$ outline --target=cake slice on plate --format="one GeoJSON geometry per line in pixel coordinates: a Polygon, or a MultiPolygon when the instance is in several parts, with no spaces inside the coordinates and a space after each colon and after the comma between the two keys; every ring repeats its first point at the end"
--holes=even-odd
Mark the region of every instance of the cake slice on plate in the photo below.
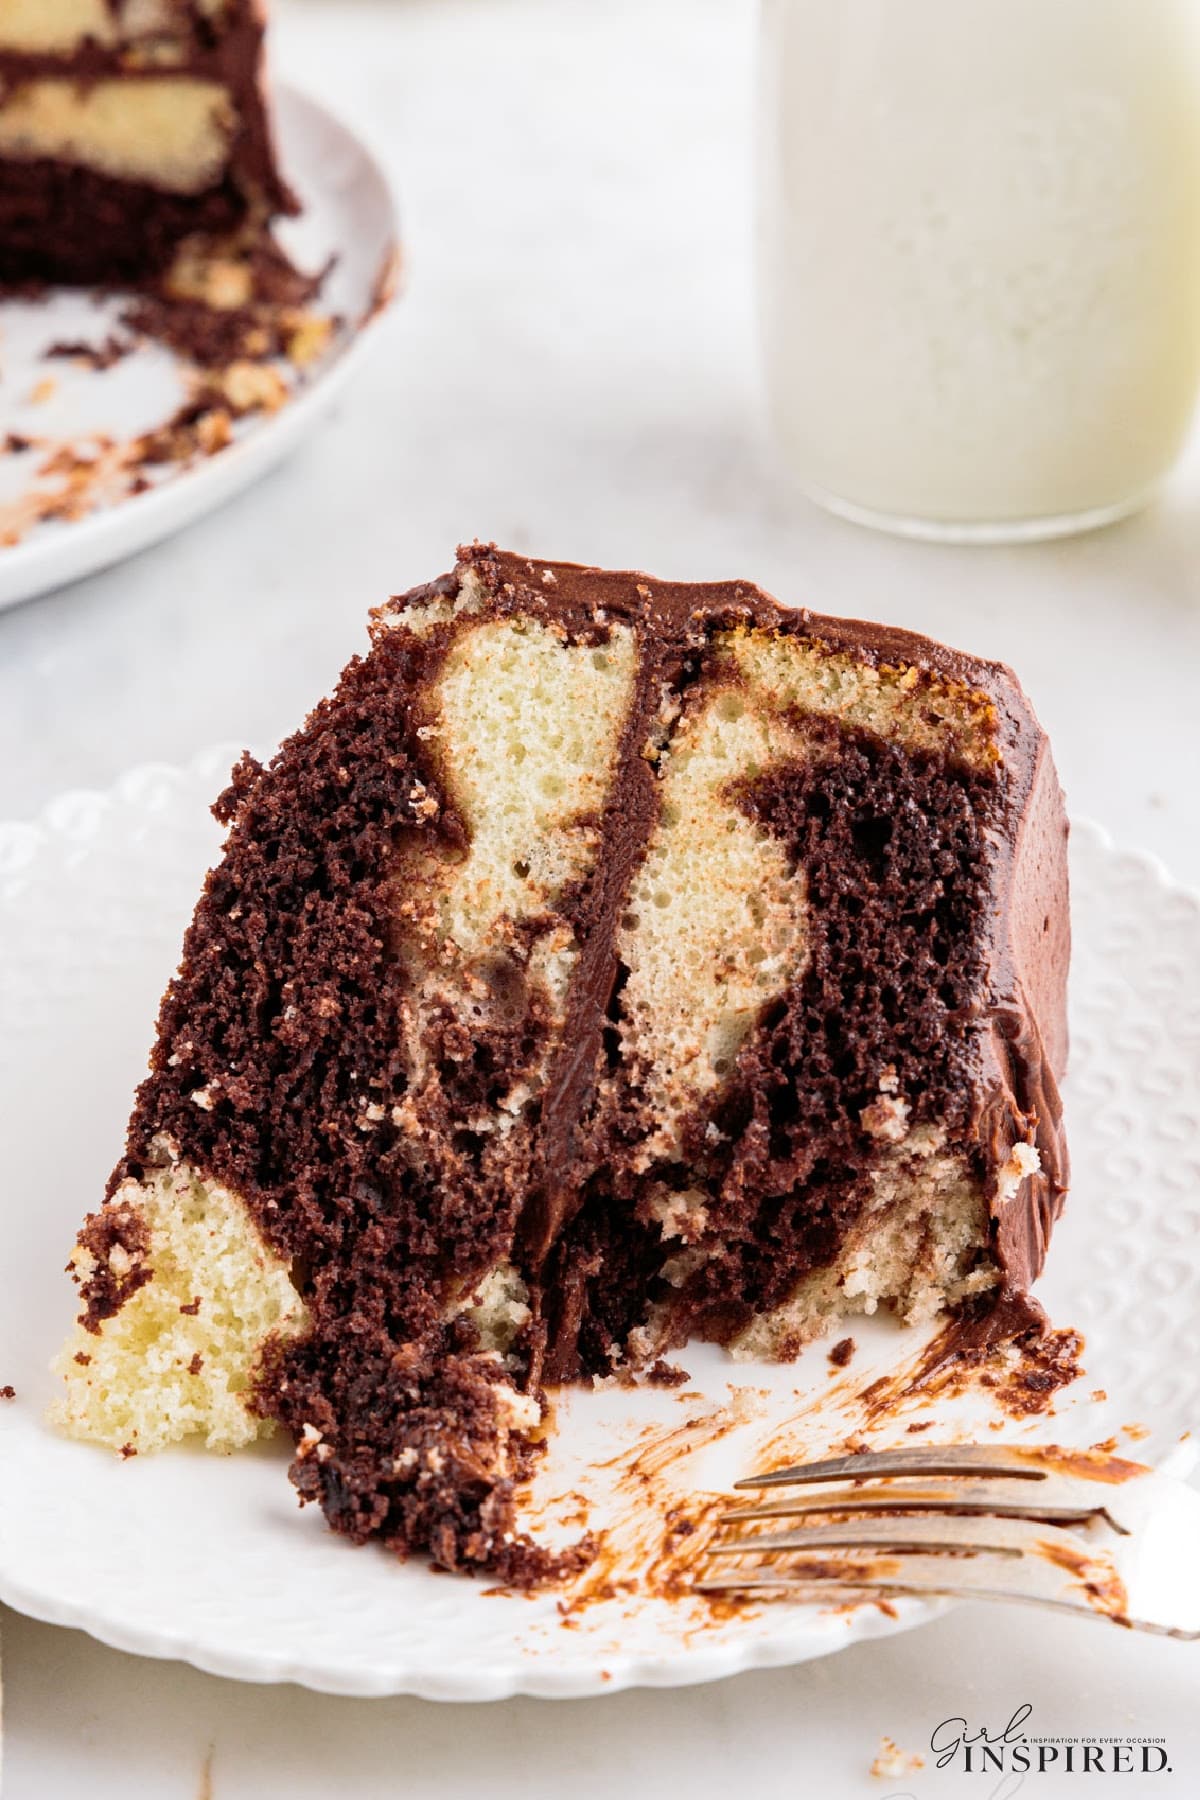
{"type": "Polygon", "coordinates": [[[263,14],[259,0],[0,0],[0,282],[135,283],[163,272],[184,240],[263,230],[271,217],[296,208],[276,165],[262,79],[263,14]]]}
{"type": "Polygon", "coordinates": [[[245,758],[217,809],[229,841],[202,894],[105,1205],[85,1223],[73,1261],[85,1311],[61,1357],[63,1425],[112,1447],[146,1451],[193,1432],[228,1450],[278,1421],[295,1439],[294,1482],[340,1532],[530,1581],[554,1565],[515,1529],[514,1488],[539,1443],[545,1385],[643,1369],[698,1334],[742,1357],[787,1358],[842,1317],[886,1306],[908,1321],[963,1307],[1010,1324],[1041,1265],[1067,1177],[1059,1100],[1068,940],[1064,812],[1046,740],[1011,673],[903,632],[786,609],[749,584],[690,585],[518,557],[475,545],[448,575],[377,612],[371,649],[266,769],[245,758]]]}

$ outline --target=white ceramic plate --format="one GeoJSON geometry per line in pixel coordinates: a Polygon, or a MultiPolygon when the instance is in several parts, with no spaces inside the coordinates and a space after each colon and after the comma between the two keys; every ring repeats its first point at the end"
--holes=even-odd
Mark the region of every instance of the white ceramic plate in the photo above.
{"type": "MultiPolygon", "coordinates": [[[[0,608],[60,586],[147,547],[195,520],[245,488],[305,438],[359,363],[374,335],[386,275],[397,254],[397,211],[385,174],[365,146],[317,101],[283,85],[275,95],[281,163],[304,205],[302,215],[279,226],[279,238],[299,268],[312,271],[337,256],[316,308],[344,321],[326,353],[308,371],[289,402],[275,414],[252,414],[235,426],[235,441],[222,453],[161,473],[150,491],[91,511],[79,519],[47,521],[34,526],[17,545],[0,547],[0,608]]],[[[7,432],[67,442],[101,431],[122,442],[165,423],[185,398],[180,362],[163,346],[149,342],[104,373],[61,359],[45,360],[44,351],[57,342],[101,343],[116,326],[122,301],[61,288],[42,301],[0,300],[0,436],[7,432]],[[36,402],[30,397],[49,376],[55,385],[51,398],[36,402]]],[[[15,501],[30,485],[45,450],[0,457],[0,505],[15,501]]]]}
{"type": "MultiPolygon", "coordinates": [[[[224,748],[183,769],[141,768],[108,793],[65,795],[35,824],[0,826],[0,1380],[18,1391],[0,1410],[0,1599],[47,1621],[82,1627],[119,1648],[184,1659],[219,1674],[361,1695],[407,1692],[443,1699],[586,1695],[634,1684],[684,1684],[826,1654],[864,1636],[905,1628],[932,1616],[929,1604],[833,1611],[780,1603],[715,1620],[697,1599],[665,1599],[648,1570],[661,1546],[663,1515],[673,1497],[718,1492],[769,1456],[818,1453],[863,1429],[862,1388],[917,1354],[924,1337],[881,1320],[853,1323],[858,1351],[846,1372],[832,1377],[822,1345],[788,1369],[735,1364],[709,1346],[686,1350],[689,1390],[576,1392],[559,1400],[559,1428],[537,1490],[545,1535],[576,1532],[582,1493],[591,1525],[612,1528],[604,1575],[631,1587],[578,1608],[564,1624],[555,1597],[484,1596],[483,1583],[448,1578],[334,1538],[315,1509],[297,1510],[279,1444],[223,1460],[186,1449],[129,1461],[55,1436],[41,1422],[52,1384],[45,1369],[74,1308],[62,1267],[81,1215],[98,1202],[144,1062],[154,1011],[218,834],[205,809],[235,757],[224,748]]],[[[1074,1058],[1068,1100],[1077,1182],[1041,1294],[1055,1321],[1087,1332],[1086,1375],[1057,1397],[1054,1417],[1003,1423],[1005,1434],[1087,1445],[1113,1434],[1128,1453],[1161,1459],[1200,1416],[1200,904],[1146,859],[1117,852],[1096,828],[1078,827],[1072,840],[1075,893],[1074,1058]]],[[[874,1442],[904,1437],[907,1422],[934,1420],[932,1435],[990,1432],[985,1394],[913,1402],[874,1427],[874,1442]]]]}

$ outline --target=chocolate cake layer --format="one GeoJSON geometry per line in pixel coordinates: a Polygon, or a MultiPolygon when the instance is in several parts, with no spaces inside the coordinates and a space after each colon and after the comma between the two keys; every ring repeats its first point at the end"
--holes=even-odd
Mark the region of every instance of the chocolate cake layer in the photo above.
{"type": "MultiPolygon", "coordinates": [[[[786,609],[749,584],[690,585],[523,559],[475,545],[454,572],[381,611],[372,648],[266,770],[246,758],[218,808],[230,838],[197,909],[109,1200],[122,1209],[178,1168],[236,1198],[303,1298],[305,1324],[270,1340],[254,1374],[253,1406],[294,1433],[296,1485],[345,1533],[534,1581],[557,1565],[517,1533],[513,1496],[534,1444],[541,1384],[637,1366],[696,1332],[753,1352],[787,1355],[850,1295],[898,1297],[911,1276],[945,1300],[973,1295],[1004,1333],[1037,1314],[1026,1300],[1066,1185],[1057,1077],[1065,1056],[1065,822],[1046,742],[1010,672],[900,632],[786,609]],[[508,763],[473,763],[472,734],[488,744],[496,683],[522,681],[524,717],[555,733],[591,704],[596,770],[554,784],[572,756],[518,736],[508,763]],[[869,1287],[871,1245],[887,1241],[903,1275],[869,1287]],[[722,938],[730,905],[751,922],[722,938]]],[[[99,1333],[154,1258],[125,1218],[117,1265],[84,1276],[99,1333]]]]}
{"type": "Polygon", "coordinates": [[[196,232],[220,236],[237,228],[245,218],[245,198],[229,178],[198,195],[171,194],[57,161],[13,161],[0,165],[0,284],[45,283],[133,285],[168,268],[182,239],[196,232]]]}

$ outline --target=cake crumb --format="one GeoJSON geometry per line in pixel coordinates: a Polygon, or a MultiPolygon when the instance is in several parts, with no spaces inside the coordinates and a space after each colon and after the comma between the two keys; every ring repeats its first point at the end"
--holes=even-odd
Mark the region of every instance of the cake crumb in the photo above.
{"type": "Polygon", "coordinates": [[[99,345],[82,340],[61,340],[51,345],[45,353],[47,359],[69,360],[96,372],[105,372],[133,352],[136,347],[134,339],[111,332],[99,345]]]}
{"type": "Polygon", "coordinates": [[[0,1400],[10,1401],[16,1399],[16,1392],[14,1387],[9,1383],[0,1388],[0,1400]]]}
{"type": "Polygon", "coordinates": [[[57,391],[58,384],[55,378],[48,376],[38,382],[29,394],[28,399],[30,404],[41,405],[51,400],[57,391]]]}
{"type": "Polygon", "coordinates": [[[883,1779],[897,1779],[916,1772],[924,1767],[924,1758],[919,1754],[902,1751],[890,1737],[883,1735],[880,1741],[880,1750],[870,1767],[870,1775],[883,1779]]]}
{"type": "Polygon", "coordinates": [[[197,1316],[200,1310],[201,1302],[201,1296],[195,1296],[190,1303],[181,1304],[179,1308],[180,1313],[184,1315],[193,1317],[197,1316]]]}
{"type": "Polygon", "coordinates": [[[836,1343],[827,1353],[829,1363],[836,1368],[845,1368],[856,1352],[856,1343],[853,1337],[847,1336],[836,1343]]]}
{"type": "Polygon", "coordinates": [[[869,1135],[885,1142],[897,1144],[903,1142],[909,1133],[910,1108],[909,1103],[899,1096],[881,1092],[880,1096],[860,1113],[860,1124],[869,1135]]]}
{"type": "Polygon", "coordinates": [[[1000,1168],[997,1178],[997,1198],[1000,1204],[1007,1204],[1016,1197],[1024,1180],[1041,1170],[1040,1154],[1033,1144],[1019,1143],[1014,1146],[1006,1163],[1000,1168]]]}
{"type": "Polygon", "coordinates": [[[171,299],[198,301],[215,311],[233,311],[248,306],[253,297],[253,279],[250,264],[230,257],[206,255],[195,247],[185,246],[177,255],[165,279],[164,290],[171,299]]]}
{"type": "Polygon", "coordinates": [[[257,409],[271,414],[280,409],[289,397],[289,389],[278,371],[268,365],[246,359],[241,359],[232,363],[222,371],[219,380],[221,388],[236,416],[242,416],[257,409]]]}
{"type": "Polygon", "coordinates": [[[136,1448],[130,1442],[126,1442],[120,1448],[119,1454],[123,1459],[127,1460],[136,1456],[137,1452],[136,1448]]]}
{"type": "Polygon", "coordinates": [[[290,327],[286,343],[286,354],[293,365],[299,368],[306,368],[325,352],[333,333],[334,325],[332,318],[306,313],[298,313],[290,327]]]}

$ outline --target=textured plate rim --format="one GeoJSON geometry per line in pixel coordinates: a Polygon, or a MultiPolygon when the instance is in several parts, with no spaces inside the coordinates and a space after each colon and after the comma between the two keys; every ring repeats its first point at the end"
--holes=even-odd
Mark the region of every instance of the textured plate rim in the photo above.
{"type": "Polygon", "coordinates": [[[369,1674],[252,1653],[244,1655],[206,1642],[197,1633],[171,1633],[123,1626],[112,1614],[65,1602],[49,1601],[0,1571],[0,1602],[26,1617],[57,1627],[77,1629],[112,1649],[157,1660],[178,1661],[212,1676],[259,1685],[293,1684],[315,1692],[348,1698],[379,1699],[405,1696],[442,1703],[483,1703],[518,1698],[578,1700],[639,1688],[671,1688],[703,1685],[756,1669],[794,1666],[838,1653],[856,1643],[897,1634],[931,1621],[959,1603],[948,1600],[894,1602],[897,1617],[885,1616],[869,1601],[844,1616],[847,1629],[839,1636],[819,1644],[812,1637],[806,1609],[801,1609],[796,1630],[808,1633],[801,1642],[786,1633],[723,1645],[689,1646],[671,1656],[605,1654],[602,1668],[559,1671],[548,1661],[534,1665],[527,1659],[498,1659],[485,1678],[477,1671],[458,1677],[444,1669],[434,1679],[414,1661],[380,1664],[369,1674]]]}
{"type": "MultiPolygon", "coordinates": [[[[769,1636],[674,1648],[669,1654],[604,1654],[603,1668],[557,1669],[550,1659],[498,1658],[485,1677],[475,1669],[458,1676],[444,1667],[434,1677],[410,1657],[366,1671],[236,1649],[206,1640],[203,1627],[174,1630],[123,1624],[110,1608],[48,1596],[27,1586],[12,1571],[0,1566],[0,1602],[41,1623],[81,1630],[116,1651],[181,1662],[209,1675],[256,1684],[292,1683],[316,1692],[359,1698],[409,1697],[451,1703],[497,1701],[512,1698],[581,1699],[637,1688],[697,1686],[756,1669],[790,1666],[836,1653],[855,1643],[893,1635],[931,1621],[960,1603],[948,1600],[901,1601],[891,1619],[868,1603],[837,1617],[845,1629],[814,1640],[808,1608],[798,1611],[796,1633],[781,1629],[769,1636]]],[[[150,761],[127,770],[108,790],[75,788],[58,794],[30,821],[0,821],[0,867],[19,868],[56,837],[72,836],[71,817],[89,818],[132,801],[141,785],[156,776],[199,780],[224,774],[243,752],[233,742],[208,747],[181,765],[150,761]]],[[[1120,847],[1105,827],[1085,817],[1071,820],[1071,836],[1090,840],[1093,849],[1139,867],[1159,891],[1180,898],[1200,913],[1200,892],[1175,879],[1156,853],[1120,847]]]]}

